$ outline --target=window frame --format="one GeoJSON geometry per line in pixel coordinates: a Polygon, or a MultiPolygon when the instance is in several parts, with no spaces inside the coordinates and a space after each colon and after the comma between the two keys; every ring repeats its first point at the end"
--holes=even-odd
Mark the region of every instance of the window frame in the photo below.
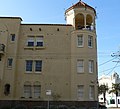
{"type": "Polygon", "coordinates": [[[10,34],[11,43],[12,42],[16,41],[15,40],[15,36],[17,35],[13,34],[10,34]]]}
{"type": "Polygon", "coordinates": [[[30,47],[34,47],[35,43],[35,40],[33,36],[28,36],[27,41],[27,46],[30,47]]]}
{"type": "Polygon", "coordinates": [[[78,101],[82,101],[84,98],[84,85],[78,85],[77,88],[77,95],[78,101]]]}
{"type": "Polygon", "coordinates": [[[41,94],[41,85],[34,85],[34,87],[33,85],[34,90],[33,94],[34,92],[34,98],[40,98],[41,94]],[[36,91],[36,89],[37,89],[37,90],[36,91]],[[39,90],[38,91],[38,89],[39,89],[39,90]]]}
{"type": "Polygon", "coordinates": [[[89,60],[88,65],[89,73],[94,73],[94,60],[89,60]]]}
{"type": "Polygon", "coordinates": [[[90,85],[89,88],[89,98],[90,100],[94,100],[95,98],[95,86],[94,85],[90,85]]]}
{"type": "Polygon", "coordinates": [[[84,39],[83,34],[79,34],[78,36],[77,34],[77,47],[84,47],[84,39]]]}
{"type": "Polygon", "coordinates": [[[27,60],[26,59],[26,64],[25,69],[26,73],[32,73],[33,71],[33,60],[27,60]],[[30,63],[28,64],[27,62],[30,62],[31,61],[31,65],[30,63]],[[29,68],[26,67],[31,67],[29,68]],[[27,69],[28,69],[28,70],[27,71],[27,69]],[[29,69],[30,69],[30,70],[29,71],[29,69]]]}
{"type": "Polygon", "coordinates": [[[24,84],[24,96],[25,98],[29,98],[32,97],[32,87],[33,86],[24,84]],[[29,95],[29,96],[28,97],[28,95],[29,95]]]}
{"type": "Polygon", "coordinates": [[[7,61],[7,66],[8,68],[12,68],[13,64],[13,58],[8,58],[7,61]]]}
{"type": "Polygon", "coordinates": [[[88,46],[89,48],[93,48],[93,36],[89,35],[88,36],[88,46]]]}
{"type": "Polygon", "coordinates": [[[44,37],[42,36],[36,36],[35,45],[37,47],[43,47],[44,45],[44,37]],[[40,43],[40,45],[37,44],[40,43]]]}
{"type": "Polygon", "coordinates": [[[82,59],[78,59],[77,62],[77,73],[80,73],[78,74],[83,73],[84,73],[84,60],[82,59]]]}
{"type": "Polygon", "coordinates": [[[34,68],[35,73],[41,73],[42,71],[42,60],[35,60],[34,63],[35,61],[34,65],[35,69],[34,68]],[[36,62],[40,62],[39,65],[38,67],[36,62]],[[39,70],[35,70],[38,68],[39,68],[39,70]]]}

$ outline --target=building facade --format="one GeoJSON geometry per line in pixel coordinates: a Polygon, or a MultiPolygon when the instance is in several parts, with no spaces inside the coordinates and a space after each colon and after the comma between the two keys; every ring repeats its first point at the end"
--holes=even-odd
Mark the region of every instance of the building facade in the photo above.
{"type": "Polygon", "coordinates": [[[85,102],[96,105],[98,100],[97,91],[97,53],[96,34],[95,21],[96,13],[95,9],[80,0],[79,2],[67,9],[65,13],[67,24],[25,24],[21,23],[22,19],[19,17],[0,17],[0,100],[21,100],[40,101],[44,101],[48,100],[48,95],[46,95],[49,91],[49,99],[52,101],[74,101],[85,102]]]}

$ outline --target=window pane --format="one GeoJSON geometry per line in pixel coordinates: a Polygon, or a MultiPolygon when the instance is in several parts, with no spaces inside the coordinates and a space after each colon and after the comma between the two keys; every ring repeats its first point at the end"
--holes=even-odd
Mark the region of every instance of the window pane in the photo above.
{"type": "Polygon", "coordinates": [[[8,67],[12,67],[12,65],[13,59],[12,58],[8,58],[8,67]]]}
{"type": "Polygon", "coordinates": [[[29,37],[27,43],[28,46],[34,46],[34,38],[33,37],[29,37]]]}
{"type": "Polygon", "coordinates": [[[83,85],[79,85],[78,88],[78,100],[83,100],[84,96],[84,86],[83,85]]]}
{"type": "Polygon", "coordinates": [[[40,85],[34,85],[34,96],[35,98],[39,98],[40,97],[41,87],[40,85]]]}
{"type": "Polygon", "coordinates": [[[15,41],[15,34],[11,34],[11,41],[15,41]]]}
{"type": "Polygon", "coordinates": [[[37,72],[41,72],[42,70],[42,61],[40,60],[36,61],[34,62],[36,62],[35,67],[35,71],[37,72]]]}
{"type": "Polygon", "coordinates": [[[28,46],[34,46],[34,42],[28,42],[28,46]]]}
{"type": "Polygon", "coordinates": [[[32,67],[33,61],[31,60],[27,60],[26,63],[26,71],[32,71],[32,67]]]}
{"type": "Polygon", "coordinates": [[[93,60],[89,60],[89,73],[93,73],[94,71],[94,61],[93,60]]]}
{"type": "Polygon", "coordinates": [[[25,98],[28,98],[32,96],[31,85],[24,85],[24,94],[25,98]]]}
{"type": "Polygon", "coordinates": [[[77,60],[77,72],[79,73],[84,72],[84,61],[82,60],[77,60]]]}
{"type": "Polygon", "coordinates": [[[88,45],[89,47],[93,47],[93,37],[92,36],[88,36],[88,45]]]}
{"type": "Polygon", "coordinates": [[[37,37],[36,38],[36,46],[43,46],[43,36],[39,36],[37,37]]]}
{"type": "Polygon", "coordinates": [[[83,47],[83,35],[78,35],[78,47],[83,47]]]}
{"type": "Polygon", "coordinates": [[[89,89],[89,96],[90,100],[94,100],[94,96],[95,94],[94,90],[94,86],[90,86],[89,89]]]}

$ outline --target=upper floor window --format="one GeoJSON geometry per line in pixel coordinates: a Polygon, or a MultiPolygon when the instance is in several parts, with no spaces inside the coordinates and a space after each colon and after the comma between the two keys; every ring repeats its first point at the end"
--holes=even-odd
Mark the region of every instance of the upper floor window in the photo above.
{"type": "Polygon", "coordinates": [[[26,60],[26,71],[27,71],[31,72],[32,70],[33,61],[31,60],[26,60]]]}
{"type": "Polygon", "coordinates": [[[92,48],[93,46],[93,36],[88,35],[88,47],[92,48]]]}
{"type": "Polygon", "coordinates": [[[11,36],[11,41],[15,41],[15,34],[14,34],[9,35],[11,36]]]}
{"type": "Polygon", "coordinates": [[[43,46],[43,36],[38,36],[40,37],[36,37],[36,46],[43,46]]]}
{"type": "Polygon", "coordinates": [[[93,73],[94,71],[94,61],[93,60],[89,60],[89,73],[93,73]]]}
{"type": "Polygon", "coordinates": [[[42,70],[42,60],[36,60],[35,63],[35,72],[41,72],[42,70]]]}
{"type": "Polygon", "coordinates": [[[12,58],[8,58],[8,62],[7,65],[8,67],[12,67],[13,59],[12,58]]]}
{"type": "Polygon", "coordinates": [[[36,73],[38,73],[42,71],[42,60],[26,60],[26,70],[29,74],[30,73],[33,71],[36,73]]]}
{"type": "Polygon", "coordinates": [[[27,45],[27,46],[32,47],[34,46],[39,47],[43,47],[44,43],[43,42],[43,36],[39,36],[33,37],[35,36],[32,37],[31,35],[29,38],[28,36],[27,45]]]}
{"type": "Polygon", "coordinates": [[[79,47],[83,47],[83,35],[81,34],[82,35],[78,35],[77,38],[78,44],[77,42],[78,46],[79,47]]]}
{"type": "Polygon", "coordinates": [[[78,85],[78,94],[77,94],[78,96],[78,100],[83,100],[84,96],[84,86],[82,85],[78,85]]]}
{"type": "Polygon", "coordinates": [[[34,37],[29,37],[27,42],[27,46],[34,46],[34,37]]]}
{"type": "Polygon", "coordinates": [[[77,72],[79,73],[83,73],[84,71],[84,60],[77,60],[77,72]]]}

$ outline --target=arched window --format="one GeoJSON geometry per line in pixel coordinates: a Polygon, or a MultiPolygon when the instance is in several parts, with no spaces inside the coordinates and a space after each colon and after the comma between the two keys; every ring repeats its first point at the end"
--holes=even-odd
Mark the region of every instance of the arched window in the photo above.
{"type": "Polygon", "coordinates": [[[88,14],[86,17],[86,28],[89,30],[93,30],[93,20],[92,16],[88,14]]]}
{"type": "Polygon", "coordinates": [[[28,81],[27,80],[24,84],[24,94],[25,98],[29,98],[32,97],[32,96],[31,83],[28,81]]]}
{"type": "Polygon", "coordinates": [[[79,15],[78,13],[75,17],[75,27],[77,30],[85,28],[84,25],[84,16],[81,12],[79,15]]]}
{"type": "Polygon", "coordinates": [[[7,96],[9,93],[10,95],[10,84],[5,84],[4,90],[4,94],[7,96]]]}
{"type": "Polygon", "coordinates": [[[36,98],[40,98],[41,91],[41,87],[40,82],[37,81],[33,83],[35,84],[33,85],[34,89],[34,97],[36,98]]]}

